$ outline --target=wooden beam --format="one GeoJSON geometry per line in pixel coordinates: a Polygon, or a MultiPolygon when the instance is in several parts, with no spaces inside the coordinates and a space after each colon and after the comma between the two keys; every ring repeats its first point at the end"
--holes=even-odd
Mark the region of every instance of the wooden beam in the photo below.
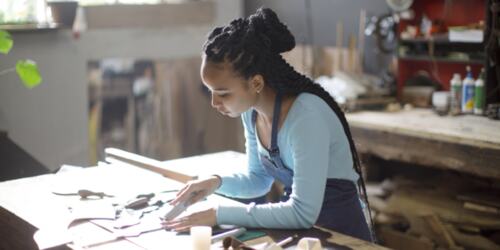
{"type": "Polygon", "coordinates": [[[185,183],[191,180],[194,180],[198,178],[197,176],[186,174],[164,166],[162,166],[161,162],[153,159],[132,153],[122,150],[114,148],[106,148],[105,151],[106,157],[110,157],[123,162],[139,167],[161,174],[166,177],[180,182],[185,183]]]}

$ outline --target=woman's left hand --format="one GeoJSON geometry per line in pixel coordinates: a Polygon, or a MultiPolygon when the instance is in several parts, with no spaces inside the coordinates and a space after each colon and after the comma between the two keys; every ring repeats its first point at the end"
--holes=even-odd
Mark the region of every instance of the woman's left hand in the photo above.
{"type": "Polygon", "coordinates": [[[209,209],[193,213],[182,217],[178,217],[172,220],[162,222],[162,224],[166,229],[170,229],[179,232],[184,232],[189,231],[190,227],[203,225],[204,226],[216,226],[216,211],[214,207],[209,209]]]}

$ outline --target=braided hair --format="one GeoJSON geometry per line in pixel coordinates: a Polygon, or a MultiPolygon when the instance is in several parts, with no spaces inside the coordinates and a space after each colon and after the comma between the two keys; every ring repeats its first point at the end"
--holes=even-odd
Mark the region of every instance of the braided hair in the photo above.
{"type": "Polygon", "coordinates": [[[362,176],[361,165],[348,123],[343,112],[333,97],[318,84],[298,72],[284,60],[280,53],[289,51],[295,47],[295,39],[285,24],[279,20],[275,12],[267,8],[260,8],[252,15],[247,18],[234,19],[229,25],[215,28],[209,35],[207,40],[203,46],[206,60],[215,63],[230,62],[234,71],[246,79],[258,74],[262,75],[267,85],[281,94],[295,96],[304,92],[313,94],[324,100],[339,118],[349,143],[353,161],[353,168],[360,177],[359,183],[362,189],[364,199],[369,207],[364,180],[362,176]]]}

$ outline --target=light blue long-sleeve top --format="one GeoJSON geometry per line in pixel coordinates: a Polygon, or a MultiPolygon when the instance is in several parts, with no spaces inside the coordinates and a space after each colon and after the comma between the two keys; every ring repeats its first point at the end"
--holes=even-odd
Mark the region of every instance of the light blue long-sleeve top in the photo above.
{"type": "MultiPolygon", "coordinates": [[[[253,203],[229,206],[221,205],[217,208],[217,223],[237,225],[249,227],[274,228],[308,228],[315,224],[321,210],[325,188],[327,178],[347,179],[356,182],[360,176],[354,171],[350,147],[341,122],[325,101],[315,95],[307,93],[302,93],[294,101],[278,134],[278,145],[283,163],[294,171],[292,190],[289,200],[285,202],[261,204],[257,205],[253,203]]],[[[258,154],[270,155],[260,142],[256,129],[252,124],[252,109],[241,115],[244,127],[246,142],[246,153],[248,157],[248,165],[247,172],[221,176],[222,183],[217,192],[230,197],[245,198],[259,197],[267,193],[271,188],[274,178],[267,174],[260,162],[258,154]]]]}

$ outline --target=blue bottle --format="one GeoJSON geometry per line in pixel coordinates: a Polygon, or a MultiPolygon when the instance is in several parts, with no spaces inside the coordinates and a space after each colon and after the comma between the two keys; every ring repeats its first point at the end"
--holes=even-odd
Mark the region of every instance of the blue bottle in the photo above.
{"type": "Polygon", "coordinates": [[[474,100],[475,92],[474,94],[475,88],[474,80],[473,78],[470,65],[469,67],[468,65],[466,69],[467,71],[466,77],[463,81],[462,98],[462,112],[467,114],[468,113],[473,113],[474,109],[474,100]]]}

